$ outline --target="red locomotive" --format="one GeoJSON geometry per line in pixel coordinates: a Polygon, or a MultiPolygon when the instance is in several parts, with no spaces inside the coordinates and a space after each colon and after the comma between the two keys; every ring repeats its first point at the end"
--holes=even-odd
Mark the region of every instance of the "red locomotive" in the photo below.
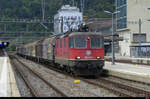
{"type": "Polygon", "coordinates": [[[31,59],[38,62],[48,64],[53,63],[55,67],[56,66],[64,69],[68,72],[70,72],[77,75],[93,75],[97,76],[102,73],[102,71],[104,64],[104,38],[101,33],[84,32],[80,31],[82,32],[70,32],[53,36],[47,39],[41,40],[37,42],[32,43],[20,46],[17,50],[17,53],[22,56],[28,59],[31,59]]]}
{"type": "Polygon", "coordinates": [[[73,72],[74,74],[81,75],[99,75],[102,71],[102,69],[104,65],[104,41],[103,37],[100,33],[82,32],[72,32],[72,33],[64,35],[60,35],[56,38],[55,43],[55,53],[54,57],[55,63],[57,63],[61,64],[63,68],[64,68],[69,72],[73,72]]]}

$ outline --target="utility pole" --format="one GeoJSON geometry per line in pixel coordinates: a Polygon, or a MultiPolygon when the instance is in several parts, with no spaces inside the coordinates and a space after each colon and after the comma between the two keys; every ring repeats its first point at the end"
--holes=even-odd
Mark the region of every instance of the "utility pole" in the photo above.
{"type": "Polygon", "coordinates": [[[42,7],[42,22],[40,23],[47,31],[48,28],[45,24],[44,26],[45,16],[45,0],[43,0],[41,1],[42,7]]]}
{"type": "Polygon", "coordinates": [[[114,61],[115,57],[114,56],[114,14],[112,12],[112,64],[114,65],[115,64],[114,61]]]}
{"type": "Polygon", "coordinates": [[[115,58],[114,45],[114,14],[120,13],[120,11],[112,12],[108,11],[104,11],[104,12],[112,15],[112,65],[116,64],[115,63],[115,58]]]}
{"type": "Polygon", "coordinates": [[[29,24],[27,22],[26,26],[26,30],[28,33],[29,29],[29,24]]]}
{"type": "Polygon", "coordinates": [[[141,44],[142,40],[141,35],[141,27],[142,23],[140,18],[139,21],[139,48],[140,46],[139,53],[140,57],[141,56],[140,52],[141,54],[141,44]]]}
{"type": "Polygon", "coordinates": [[[75,4],[74,0],[72,0],[73,6],[75,5],[75,4]]]}
{"type": "Polygon", "coordinates": [[[63,17],[61,17],[61,33],[65,32],[63,30],[63,29],[64,25],[63,27],[64,23],[63,17]]]}
{"type": "Polygon", "coordinates": [[[83,0],[83,13],[84,13],[85,1],[86,0],[83,0]]]}
{"type": "Polygon", "coordinates": [[[80,0],[81,8],[81,12],[84,13],[84,0],[80,0]]]}
{"type": "Polygon", "coordinates": [[[8,30],[7,29],[7,27],[5,23],[4,25],[4,31],[8,30]]]}
{"type": "Polygon", "coordinates": [[[40,1],[43,3],[41,3],[42,5],[42,19],[44,22],[45,16],[45,0],[40,1]]]}

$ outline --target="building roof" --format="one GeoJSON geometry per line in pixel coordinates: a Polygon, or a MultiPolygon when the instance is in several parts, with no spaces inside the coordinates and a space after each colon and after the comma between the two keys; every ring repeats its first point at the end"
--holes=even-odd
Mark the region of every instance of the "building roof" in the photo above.
{"type": "Polygon", "coordinates": [[[98,29],[111,28],[112,26],[112,19],[110,18],[93,18],[89,19],[85,19],[84,21],[86,22],[88,26],[92,26],[94,28],[98,29]]]}
{"type": "MultiPolygon", "coordinates": [[[[103,33],[103,35],[106,35],[111,34],[112,24],[112,19],[110,18],[91,18],[89,19],[85,18],[84,20],[87,25],[89,28],[89,30],[93,32],[94,31],[98,31],[99,33],[99,31],[103,33]]],[[[116,30],[116,25],[114,25],[114,33],[116,30]]],[[[115,24],[115,19],[114,22],[115,24]]]]}
{"type": "Polygon", "coordinates": [[[74,6],[66,5],[64,5],[61,7],[62,8],[58,10],[58,12],[65,11],[75,11],[79,12],[79,8],[78,8],[74,6]]]}

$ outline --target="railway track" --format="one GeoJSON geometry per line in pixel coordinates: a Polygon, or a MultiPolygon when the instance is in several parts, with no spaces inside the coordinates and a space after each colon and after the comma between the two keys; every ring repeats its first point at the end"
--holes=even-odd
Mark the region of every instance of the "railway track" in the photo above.
{"type": "Polygon", "coordinates": [[[99,78],[95,80],[91,80],[79,77],[77,77],[73,75],[71,75],[66,72],[53,67],[54,66],[48,66],[44,64],[38,63],[39,64],[44,66],[57,72],[62,73],[67,76],[68,76],[72,77],[76,79],[80,79],[80,80],[90,84],[96,86],[100,88],[103,88],[111,92],[112,93],[113,93],[119,96],[126,97],[135,97],[139,96],[144,97],[148,97],[150,96],[150,92],[148,91],[147,91],[137,88],[127,85],[119,83],[104,79],[105,78],[99,78]]]}
{"type": "MultiPolygon", "coordinates": [[[[34,88],[28,80],[27,78],[26,80],[26,78],[21,70],[19,70],[16,66],[15,62],[11,60],[12,65],[17,73],[20,75],[25,84],[29,90],[32,96],[35,97],[39,97],[38,93],[34,90],[34,88]]],[[[11,56],[11,58],[12,58],[12,57],[11,56]]]]}
{"type": "Polygon", "coordinates": [[[132,95],[135,93],[136,96],[149,97],[150,97],[150,91],[146,91],[142,89],[135,87],[125,84],[121,83],[117,81],[118,82],[114,81],[113,81],[110,79],[111,80],[103,78],[98,78],[98,81],[101,82],[108,83],[106,84],[111,84],[116,87],[119,88],[126,90],[132,93],[134,93],[132,95]]]}
{"type": "Polygon", "coordinates": [[[14,56],[10,56],[11,62],[14,66],[17,71],[20,75],[27,86],[29,88],[32,95],[32,96],[37,97],[41,96],[39,94],[32,85],[25,75],[23,71],[22,69],[21,71],[20,67],[19,69],[17,65],[19,64],[17,64],[13,61],[11,60],[15,60],[14,59],[18,62],[24,67],[26,68],[35,75],[48,85],[48,86],[54,90],[63,97],[68,97],[66,94],[59,90],[59,89],[49,82],[44,78],[37,72],[32,70],[26,65],[19,60],[19,59],[14,56]]]}
{"type": "Polygon", "coordinates": [[[120,96],[121,96],[125,97],[123,96],[128,97],[150,97],[150,92],[148,91],[142,90],[142,89],[131,86],[124,84],[112,81],[107,79],[107,80],[104,78],[99,78],[93,81],[84,79],[80,79],[90,84],[92,84],[108,90],[115,94],[119,95],[120,96]]]}

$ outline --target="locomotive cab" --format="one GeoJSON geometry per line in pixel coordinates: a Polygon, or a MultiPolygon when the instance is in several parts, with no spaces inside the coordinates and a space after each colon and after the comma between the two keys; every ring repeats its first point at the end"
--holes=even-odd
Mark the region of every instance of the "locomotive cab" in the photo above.
{"type": "Polygon", "coordinates": [[[83,35],[78,34],[80,35],[74,35],[70,36],[70,52],[71,50],[70,54],[71,53],[70,57],[73,61],[75,59],[86,60],[90,60],[88,59],[97,60],[104,59],[104,53],[100,52],[104,50],[104,43],[103,36],[101,35],[96,35],[94,32],[93,34],[89,33],[84,35],[82,34],[83,35]],[[77,54],[74,54],[75,53],[77,54]]]}
{"type": "Polygon", "coordinates": [[[87,74],[90,75],[99,75],[102,71],[102,69],[104,65],[104,41],[103,36],[99,33],[78,33],[70,35],[70,59],[69,66],[73,66],[73,67],[78,74],[81,75],[87,74]]]}

